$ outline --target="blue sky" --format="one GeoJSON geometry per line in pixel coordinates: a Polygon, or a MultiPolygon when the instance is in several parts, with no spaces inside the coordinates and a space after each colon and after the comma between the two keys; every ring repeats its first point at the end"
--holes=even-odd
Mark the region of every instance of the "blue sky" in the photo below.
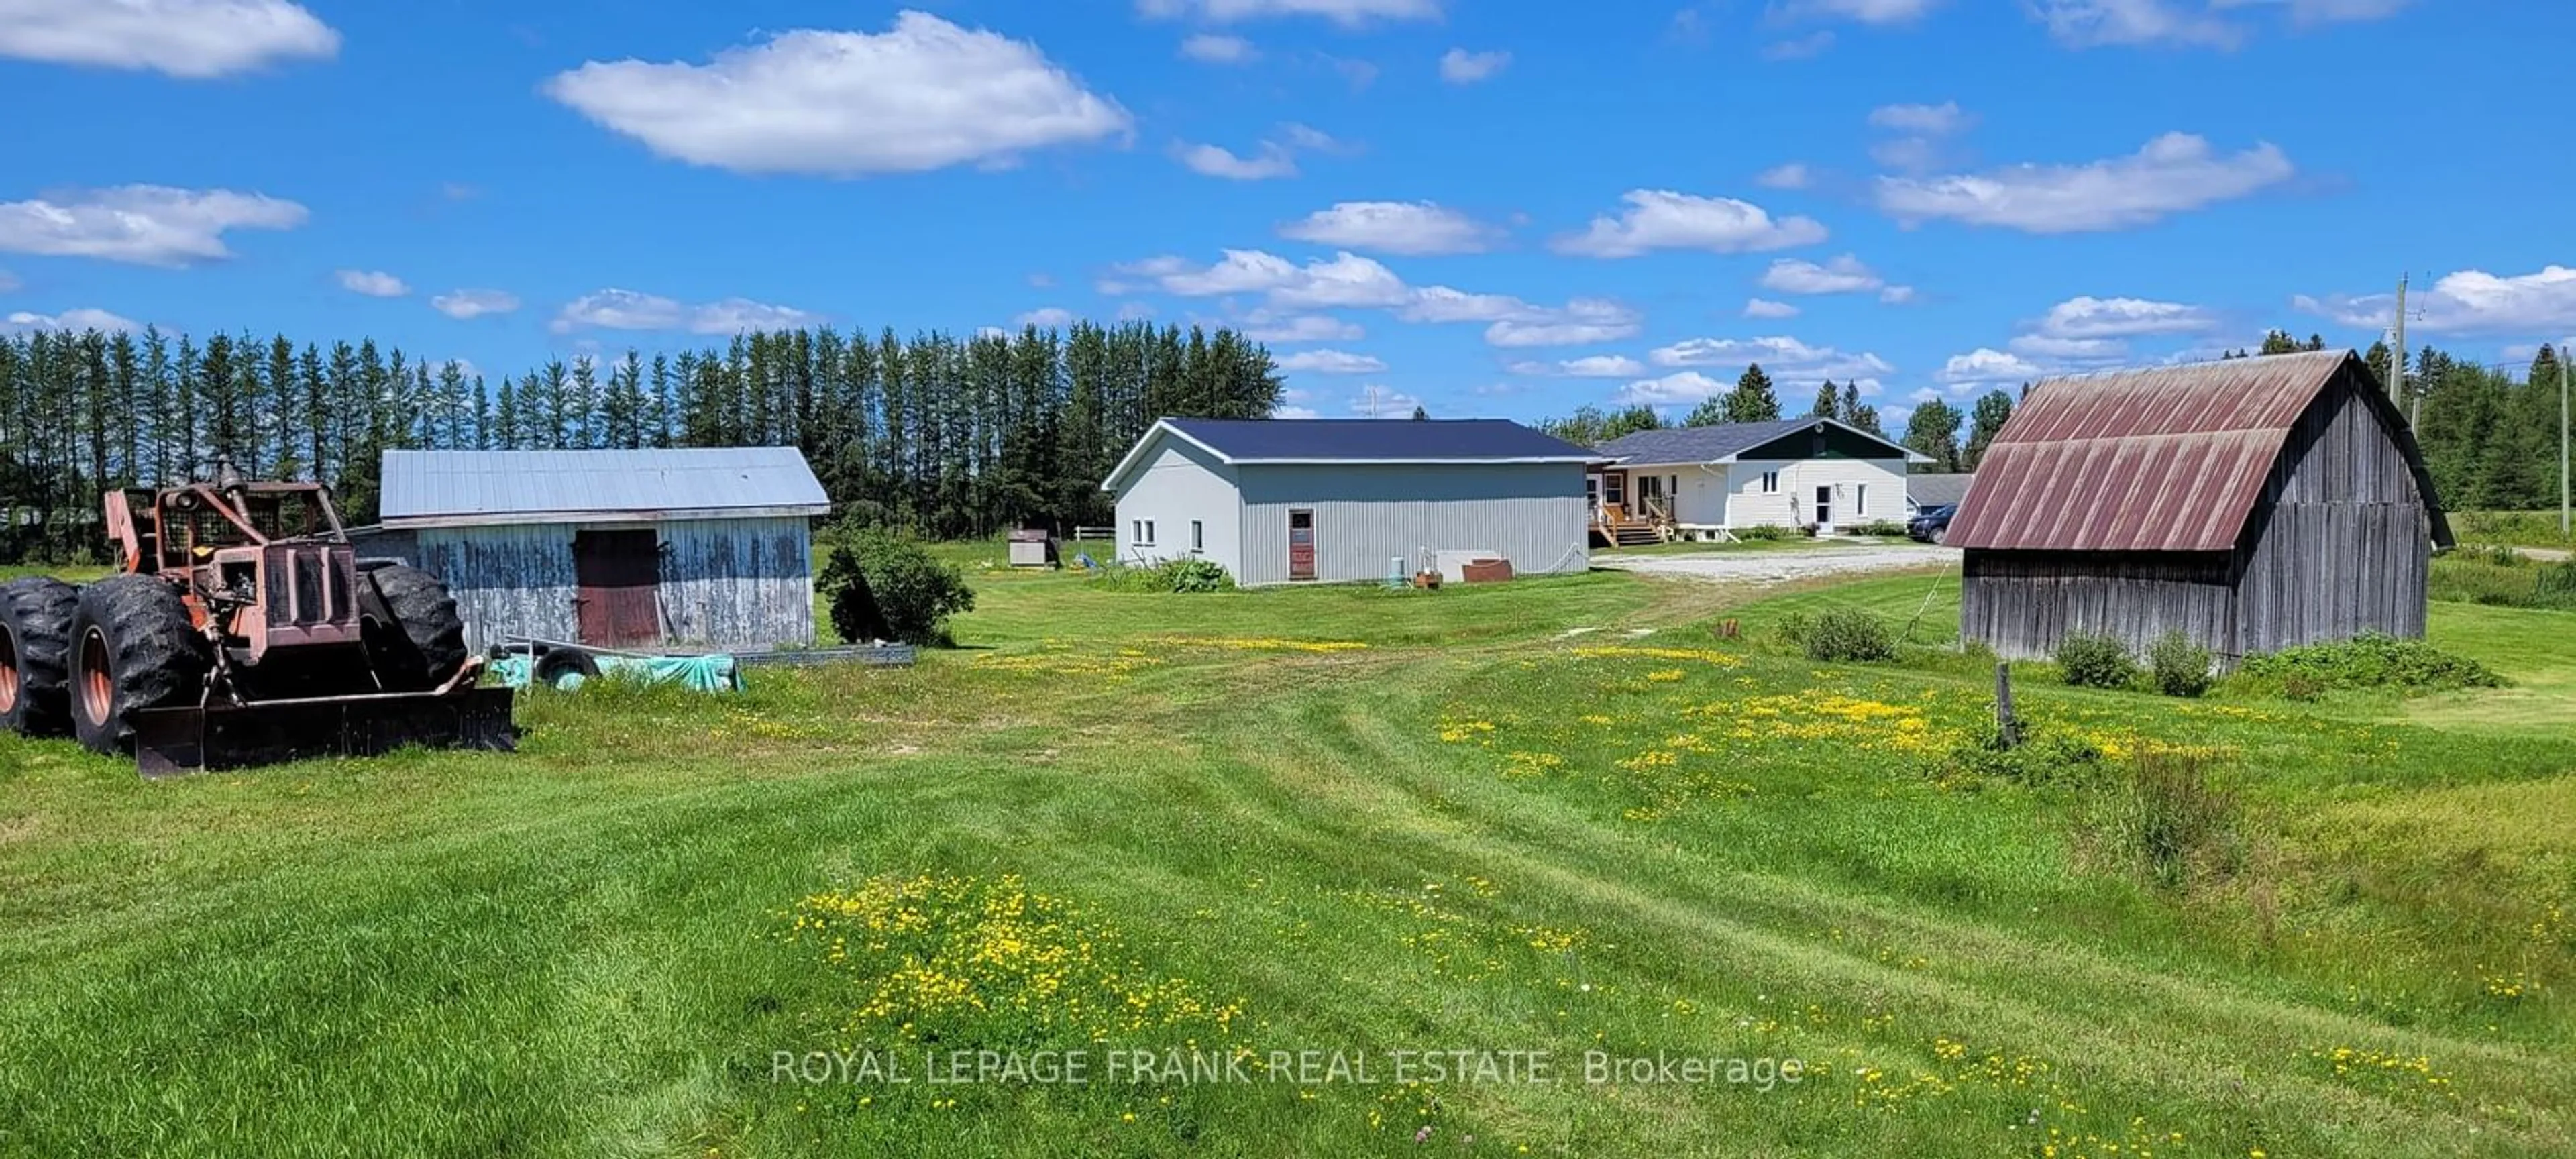
{"type": "Polygon", "coordinates": [[[596,350],[674,350],[762,324],[967,331],[1087,316],[1238,325],[1265,339],[1289,371],[1290,413],[1560,414],[1580,404],[1643,401],[1682,410],[1759,359],[1795,408],[1821,378],[1856,379],[1886,412],[2060,371],[2189,357],[2253,343],[2272,325],[2365,347],[2387,327],[2396,278],[2413,278],[2409,336],[2477,359],[2511,359],[2576,332],[2576,167],[2554,53],[2576,42],[2576,5],[2504,0],[1719,0],[1577,4],[1463,0],[964,0],[688,3],[461,0],[0,0],[0,106],[15,110],[0,185],[0,326],[155,324],[377,340],[498,373],[596,350]]]}

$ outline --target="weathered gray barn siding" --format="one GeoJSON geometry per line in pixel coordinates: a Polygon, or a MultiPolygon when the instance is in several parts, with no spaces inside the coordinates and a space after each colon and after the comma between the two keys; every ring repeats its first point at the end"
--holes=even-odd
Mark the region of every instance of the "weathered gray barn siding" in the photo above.
{"type": "Polygon", "coordinates": [[[2407,458],[2349,382],[2327,389],[2301,417],[2281,458],[2276,462],[2237,549],[2240,598],[2233,652],[2253,654],[2374,631],[2407,638],[2424,634],[2431,545],[2429,515],[2407,458]]]}
{"type": "Polygon", "coordinates": [[[2230,557],[2224,553],[2122,553],[1982,550],[1965,553],[1961,613],[1962,638],[1982,641],[2006,659],[2047,658],[2068,633],[2111,635],[2141,650],[2169,631],[2178,631],[2225,652],[2232,637],[2236,597],[2230,557]]]}
{"type": "Polygon", "coordinates": [[[1488,549],[1511,561],[1518,575],[1579,572],[1589,568],[1584,466],[1579,463],[1511,464],[1244,465],[1238,469],[1242,500],[1240,584],[1251,585],[1288,582],[1288,513],[1293,509],[1314,510],[1316,581],[1345,582],[1384,578],[1391,558],[1403,558],[1408,569],[1425,566],[1424,551],[1488,549]]]}
{"type": "Polygon", "coordinates": [[[2358,393],[2376,389],[2357,373],[2344,371],[2323,387],[2292,424],[2230,551],[2078,551],[1970,547],[1963,559],[1962,638],[1983,641],[2005,658],[2046,658],[2067,632],[2108,634],[2141,651],[2168,632],[2178,631],[2212,649],[2227,667],[2250,655],[2375,632],[2414,638],[2424,635],[2429,564],[2437,526],[2423,479],[2400,442],[2394,414],[2383,401],[2358,393]]]}
{"type": "MultiPolygon", "coordinates": [[[[731,649],[757,649],[812,643],[815,637],[809,525],[802,516],[618,524],[506,524],[418,529],[411,555],[417,565],[448,582],[466,622],[469,648],[479,651],[500,638],[515,635],[567,641],[578,640],[574,538],[582,529],[651,528],[662,544],[658,599],[665,643],[731,649]]],[[[388,542],[374,553],[398,554],[388,542]]]]}

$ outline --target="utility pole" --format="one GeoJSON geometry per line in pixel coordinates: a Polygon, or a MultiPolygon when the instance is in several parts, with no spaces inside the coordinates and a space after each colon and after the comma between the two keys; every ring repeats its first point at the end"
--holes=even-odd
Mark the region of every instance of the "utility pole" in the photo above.
{"type": "Polygon", "coordinates": [[[2570,374],[2568,366],[2569,352],[2562,348],[2558,357],[2559,384],[2561,388],[2561,524],[2562,541],[2570,537],[2569,431],[2569,384],[2570,374]]]}
{"type": "Polygon", "coordinates": [[[2410,428],[2420,428],[2420,395],[2410,396],[2405,391],[2405,377],[2406,339],[2405,335],[2407,278],[2402,273],[2396,292],[2389,388],[2394,394],[2392,401],[2407,403],[2409,410],[2408,419],[2410,428]]]}

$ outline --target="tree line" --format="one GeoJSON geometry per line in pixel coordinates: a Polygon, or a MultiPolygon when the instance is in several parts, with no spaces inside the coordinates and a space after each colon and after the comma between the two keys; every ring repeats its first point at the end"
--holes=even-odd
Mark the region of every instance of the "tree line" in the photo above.
{"type": "MultiPolygon", "coordinates": [[[[2560,352],[2544,343],[2526,367],[2514,368],[2463,361],[2428,344],[2410,360],[2402,387],[2391,399],[2411,420],[2441,503],[2449,509],[2526,510],[2556,506],[2559,496],[2560,352]]],[[[1638,430],[1781,418],[1780,405],[1767,374],[1756,364],[1748,366],[1733,391],[1708,398],[1673,425],[1648,405],[1609,409],[1588,406],[1540,424],[1547,432],[1583,445],[1597,445],[1638,430]]],[[[1983,394],[1964,409],[1938,397],[1914,408],[1898,441],[1934,461],[1917,471],[1973,471],[2032,384],[2024,382],[2017,393],[1998,389],[1983,394]]],[[[1875,409],[1859,401],[1857,388],[1823,383],[1807,415],[1835,418],[1883,435],[1875,409]]],[[[2302,340],[2273,329],[2257,349],[2227,351],[2224,359],[2325,350],[2321,335],[2302,340]]],[[[2385,342],[2375,344],[2363,355],[2382,391],[2388,392],[2390,352],[2385,342]]]]}
{"type": "Polygon", "coordinates": [[[370,341],[301,344],[282,336],[35,332],[0,340],[0,563],[102,558],[102,492],[120,487],[168,485],[203,476],[222,458],[250,477],[320,481],[331,486],[348,521],[375,520],[382,452],[391,449],[567,449],[789,445],[802,450],[839,510],[862,521],[937,537],[983,536],[1028,520],[1061,526],[1110,523],[1112,505],[1098,483],[1156,417],[1265,417],[1276,408],[1282,383],[1267,350],[1230,330],[1079,323],[1061,332],[844,336],[829,328],[746,334],[720,346],[666,354],[559,360],[494,382],[460,362],[429,363],[370,341]]]}

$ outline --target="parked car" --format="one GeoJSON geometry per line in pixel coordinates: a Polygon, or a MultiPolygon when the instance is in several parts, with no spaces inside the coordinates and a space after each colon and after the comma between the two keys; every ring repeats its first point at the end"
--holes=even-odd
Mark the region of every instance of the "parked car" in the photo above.
{"type": "Polygon", "coordinates": [[[1922,508],[1907,524],[1907,535],[1917,541],[1939,544],[1946,540],[1946,531],[1956,510],[1956,504],[1941,504],[1922,508]]]}

